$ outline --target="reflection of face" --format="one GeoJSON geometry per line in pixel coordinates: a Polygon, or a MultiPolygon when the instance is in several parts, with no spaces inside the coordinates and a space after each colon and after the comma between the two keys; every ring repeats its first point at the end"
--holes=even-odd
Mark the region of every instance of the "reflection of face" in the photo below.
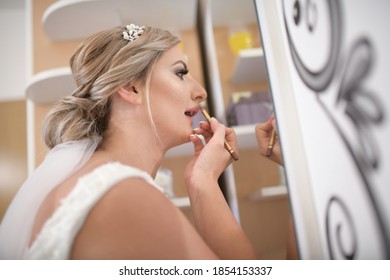
{"type": "Polygon", "coordinates": [[[192,134],[192,117],[199,109],[199,103],[204,100],[207,96],[206,92],[198,82],[194,80],[190,73],[187,73],[187,60],[181,49],[177,45],[171,49],[165,52],[159,59],[154,66],[150,84],[150,103],[153,118],[160,137],[164,144],[169,147],[184,143],[189,141],[189,135],[192,134]]]}
{"type": "Polygon", "coordinates": [[[340,23],[339,8],[336,0],[284,0],[284,17],[290,45],[295,66],[305,83],[311,88],[315,90],[323,90],[327,85],[333,73],[338,54],[340,31],[340,23]]]}

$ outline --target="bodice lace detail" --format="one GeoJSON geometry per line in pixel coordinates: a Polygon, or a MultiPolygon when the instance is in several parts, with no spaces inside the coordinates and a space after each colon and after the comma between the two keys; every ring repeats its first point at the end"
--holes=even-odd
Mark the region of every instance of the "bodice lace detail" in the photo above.
{"type": "Polygon", "coordinates": [[[98,167],[96,169],[80,178],[75,186],[68,196],[63,199],[60,206],[56,210],[50,218],[46,221],[37,237],[25,255],[24,259],[68,259],[70,255],[71,249],[75,238],[82,227],[90,211],[96,204],[106,193],[111,188],[124,179],[131,177],[141,178],[162,192],[164,192],[162,188],[155,183],[153,179],[148,173],[133,167],[127,166],[117,162],[111,162],[98,167]]]}

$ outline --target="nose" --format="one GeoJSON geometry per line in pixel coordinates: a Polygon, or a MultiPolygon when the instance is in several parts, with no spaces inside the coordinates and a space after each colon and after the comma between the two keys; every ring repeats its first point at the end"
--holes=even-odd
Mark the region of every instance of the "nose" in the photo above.
{"type": "Polygon", "coordinates": [[[206,91],[201,84],[194,79],[193,80],[193,85],[192,94],[191,98],[195,101],[199,103],[200,103],[205,100],[206,100],[207,96],[207,92],[206,91]]]}

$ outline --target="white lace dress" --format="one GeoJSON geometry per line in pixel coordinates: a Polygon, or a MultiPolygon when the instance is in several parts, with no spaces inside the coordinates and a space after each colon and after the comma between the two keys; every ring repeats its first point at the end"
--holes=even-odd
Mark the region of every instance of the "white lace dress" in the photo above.
{"type": "Polygon", "coordinates": [[[164,193],[162,188],[158,186],[150,175],[143,171],[132,167],[123,165],[117,162],[113,162],[102,165],[88,174],[80,178],[76,185],[66,198],[64,198],[60,205],[50,218],[46,221],[36,239],[24,256],[24,259],[69,259],[70,254],[74,239],[83,225],[86,218],[90,211],[100,199],[104,196],[107,191],[125,178],[134,177],[141,178],[164,193]]]}

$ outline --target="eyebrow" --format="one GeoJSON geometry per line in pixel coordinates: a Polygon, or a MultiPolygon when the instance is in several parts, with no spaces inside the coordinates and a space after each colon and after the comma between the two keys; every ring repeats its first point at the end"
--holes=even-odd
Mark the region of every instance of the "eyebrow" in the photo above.
{"type": "Polygon", "coordinates": [[[170,66],[174,66],[178,64],[182,64],[186,70],[188,68],[186,63],[182,60],[179,60],[177,61],[170,66]]]}

